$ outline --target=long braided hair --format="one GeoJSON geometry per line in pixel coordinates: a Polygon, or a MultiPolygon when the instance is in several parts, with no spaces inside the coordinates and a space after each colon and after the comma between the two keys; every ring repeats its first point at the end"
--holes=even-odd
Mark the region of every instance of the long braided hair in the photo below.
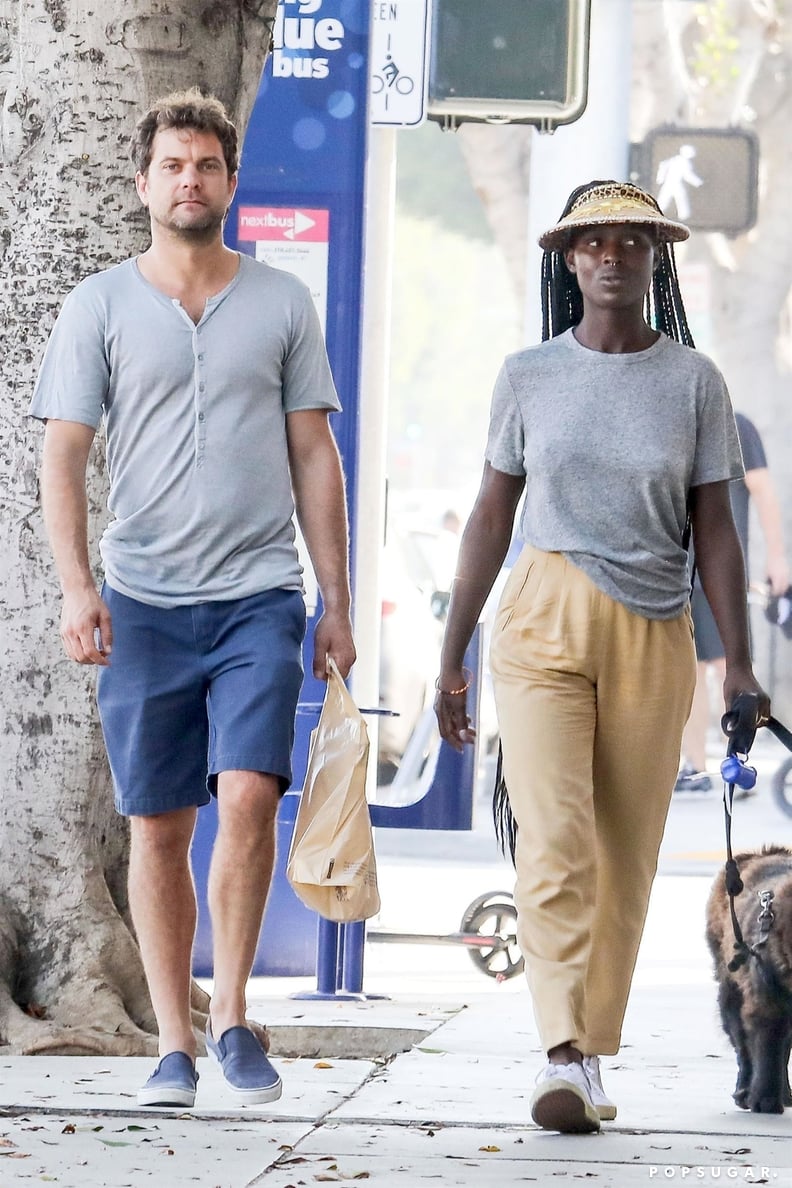
{"type": "MultiPolygon", "coordinates": [[[[568,270],[564,257],[565,246],[543,253],[541,271],[542,341],[546,341],[579,324],[584,314],[583,298],[576,276],[568,270]]],[[[647,323],[683,345],[695,347],[688,323],[680,288],[672,243],[660,242],[655,249],[656,264],[651,285],[646,296],[644,313],[647,323]]],[[[502,749],[499,745],[493,797],[493,812],[496,838],[502,853],[509,852],[514,862],[517,832],[517,824],[512,812],[503,772],[502,749]]],[[[577,188],[571,193],[562,212],[561,219],[568,215],[581,196],[602,186],[620,185],[612,180],[596,180],[577,188]]],[[[640,192],[662,216],[662,211],[653,196],[644,191],[640,192]]],[[[689,517],[683,540],[687,548],[690,535],[689,517]]]]}
{"type": "MultiPolygon", "coordinates": [[[[541,275],[541,296],[543,320],[542,337],[545,341],[580,323],[583,316],[583,298],[575,275],[568,270],[564,258],[564,248],[543,252],[541,275]]],[[[656,265],[651,286],[646,296],[645,313],[647,323],[684,345],[694,347],[694,342],[689,327],[679,286],[673,245],[663,241],[656,247],[656,265]]],[[[565,218],[582,195],[603,186],[612,186],[620,184],[606,180],[596,180],[579,187],[570,194],[561,216],[565,218]]],[[[638,192],[662,215],[662,211],[653,196],[643,191],[638,192]]]]}

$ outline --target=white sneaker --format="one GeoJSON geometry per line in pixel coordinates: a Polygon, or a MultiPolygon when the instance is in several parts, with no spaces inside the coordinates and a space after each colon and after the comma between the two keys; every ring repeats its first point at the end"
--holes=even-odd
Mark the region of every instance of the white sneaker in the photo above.
{"type": "Polygon", "coordinates": [[[600,1116],[592,1100],[590,1084],[582,1064],[575,1062],[563,1065],[549,1063],[540,1074],[531,1101],[531,1116],[534,1122],[543,1129],[566,1133],[590,1133],[600,1130],[600,1116]]]}
{"type": "Polygon", "coordinates": [[[583,1066],[589,1082],[592,1101],[598,1112],[600,1120],[611,1121],[615,1119],[617,1114],[617,1106],[606,1096],[602,1083],[598,1056],[584,1056],[583,1061],[583,1066]]]}

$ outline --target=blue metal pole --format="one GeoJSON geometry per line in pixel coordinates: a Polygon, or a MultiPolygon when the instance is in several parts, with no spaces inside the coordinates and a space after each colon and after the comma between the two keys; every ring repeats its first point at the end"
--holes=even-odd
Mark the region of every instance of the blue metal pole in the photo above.
{"type": "Polygon", "coordinates": [[[317,956],[317,992],[321,995],[333,995],[338,988],[337,979],[337,961],[340,925],[320,917],[318,929],[317,956]]]}
{"type": "Polygon", "coordinates": [[[362,993],[363,985],[363,972],[365,933],[365,922],[355,922],[344,925],[344,947],[341,986],[345,991],[355,993],[362,993]]]}

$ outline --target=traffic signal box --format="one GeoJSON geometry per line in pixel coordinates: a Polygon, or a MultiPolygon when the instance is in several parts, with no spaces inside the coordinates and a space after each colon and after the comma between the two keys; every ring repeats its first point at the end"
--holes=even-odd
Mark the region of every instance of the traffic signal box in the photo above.
{"type": "Polygon", "coordinates": [[[576,120],[585,110],[587,97],[590,0],[433,0],[428,102],[428,117],[450,128],[463,121],[503,123],[518,122],[534,124],[545,130],[576,120]]]}
{"type": "Polygon", "coordinates": [[[719,232],[734,236],[750,229],[757,219],[759,146],[758,138],[752,131],[738,128],[699,128],[662,126],[653,130],[642,143],[633,146],[631,177],[655,196],[666,214],[683,222],[695,230],[719,232]]]}

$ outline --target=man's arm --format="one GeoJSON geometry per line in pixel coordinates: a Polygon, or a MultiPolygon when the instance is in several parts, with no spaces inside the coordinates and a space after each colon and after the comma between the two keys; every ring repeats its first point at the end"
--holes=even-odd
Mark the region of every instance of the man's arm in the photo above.
{"type": "Polygon", "coordinates": [[[343,677],[347,676],[356,658],[350,615],[349,539],[344,480],[340,457],[328,420],[328,412],[322,408],[287,413],[286,427],[292,485],[297,515],[316,575],[323,603],[323,613],[314,630],[313,676],[323,680],[327,679],[327,657],[332,656],[343,677]]]}
{"type": "Polygon", "coordinates": [[[772,593],[776,595],[784,595],[790,583],[790,573],[784,550],[782,522],[778,500],[767,466],[748,470],[745,474],[745,483],[752,501],[755,505],[765,541],[766,555],[766,570],[772,593]]]}
{"type": "Polygon", "coordinates": [[[44,519],[63,593],[61,635],[67,655],[78,663],[107,665],[112,642],[112,631],[109,611],[97,591],[89,563],[87,533],[86,467],[95,431],[87,425],[61,420],[48,420],[45,432],[41,484],[44,519]],[[102,648],[97,647],[95,633],[98,627],[102,648]]]}

